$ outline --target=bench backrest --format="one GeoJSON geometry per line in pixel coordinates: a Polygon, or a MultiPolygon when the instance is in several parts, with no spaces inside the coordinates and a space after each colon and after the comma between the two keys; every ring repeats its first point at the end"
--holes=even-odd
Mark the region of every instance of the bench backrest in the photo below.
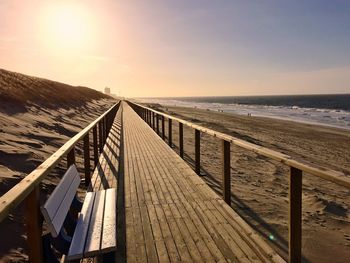
{"type": "Polygon", "coordinates": [[[55,189],[46,202],[44,206],[41,207],[41,211],[48,226],[50,232],[53,237],[57,237],[62,227],[75,195],[79,186],[81,180],[78,172],[75,165],[71,165],[64,175],[62,179],[55,189]]]}

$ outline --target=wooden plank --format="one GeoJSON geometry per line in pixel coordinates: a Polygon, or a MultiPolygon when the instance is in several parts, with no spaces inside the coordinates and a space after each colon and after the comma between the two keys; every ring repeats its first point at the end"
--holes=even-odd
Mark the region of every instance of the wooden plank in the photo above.
{"type": "Polygon", "coordinates": [[[230,158],[231,160],[230,151],[230,142],[223,140],[222,141],[222,171],[223,181],[222,179],[223,185],[223,198],[228,205],[232,204],[231,203],[231,171],[230,158]]]}
{"type": "Polygon", "coordinates": [[[115,188],[111,188],[106,190],[106,198],[104,212],[103,226],[102,237],[101,248],[101,252],[105,253],[110,252],[116,250],[117,246],[117,235],[116,230],[117,220],[117,201],[116,203],[117,197],[117,189],[115,188]]]}
{"type": "Polygon", "coordinates": [[[75,165],[72,165],[66,172],[62,178],[59,183],[55,188],[48,199],[45,203],[41,208],[41,210],[47,222],[48,221],[52,221],[61,203],[68,191],[70,186],[77,176],[79,179],[79,175],[75,165]]]}
{"type": "Polygon", "coordinates": [[[101,191],[96,192],[94,201],[93,210],[90,221],[89,228],[87,235],[86,242],[84,250],[84,257],[90,257],[98,255],[100,252],[100,247],[102,235],[105,200],[105,195],[106,191],[103,190],[101,191]]]}
{"type": "MultiPolygon", "coordinates": [[[[28,196],[25,200],[25,220],[27,232],[28,254],[30,262],[44,262],[43,254],[42,239],[42,218],[40,214],[40,190],[38,185],[28,196]]],[[[10,238],[4,236],[1,238],[10,238]]]]}
{"type": "Polygon", "coordinates": [[[83,257],[85,242],[89,228],[90,221],[95,197],[95,192],[88,192],[85,197],[84,201],[83,206],[80,213],[78,218],[76,227],[69,250],[67,257],[68,260],[72,260],[79,259],[83,257]]]}
{"type": "Polygon", "coordinates": [[[90,172],[91,174],[90,167],[90,147],[89,134],[88,132],[84,138],[84,147],[83,145],[84,151],[84,164],[85,182],[85,186],[87,186],[89,185],[91,180],[91,177],[90,172]]]}
{"type": "MultiPolygon", "coordinates": [[[[62,201],[57,210],[53,219],[52,220],[52,225],[48,223],[48,227],[53,237],[56,237],[59,233],[63,225],[64,221],[72,203],[73,199],[76,194],[77,188],[79,187],[80,181],[80,177],[75,177],[71,184],[70,185],[62,201]],[[52,228],[49,227],[52,226],[52,228]]],[[[46,222],[49,223],[51,222],[46,222]]]]}
{"type": "Polygon", "coordinates": [[[294,262],[298,263],[301,262],[302,240],[302,171],[298,169],[291,167],[289,178],[290,183],[289,190],[289,262],[294,262]]]}
{"type": "Polygon", "coordinates": [[[199,130],[195,129],[195,170],[196,174],[200,175],[200,132],[199,130]]]}

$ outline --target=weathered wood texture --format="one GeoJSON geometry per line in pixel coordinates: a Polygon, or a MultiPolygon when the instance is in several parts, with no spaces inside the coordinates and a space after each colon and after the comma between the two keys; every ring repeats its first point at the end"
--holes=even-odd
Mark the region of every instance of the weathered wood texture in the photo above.
{"type": "Polygon", "coordinates": [[[302,243],[301,245],[302,239],[302,171],[295,168],[291,168],[289,179],[290,183],[289,192],[289,262],[301,262],[302,250],[302,243]]]}
{"type": "Polygon", "coordinates": [[[230,158],[231,160],[230,151],[230,142],[228,142],[224,140],[222,140],[222,174],[223,178],[222,183],[223,181],[223,198],[228,205],[232,204],[231,203],[231,171],[230,158]]]}
{"type": "Polygon", "coordinates": [[[179,154],[182,159],[184,156],[184,150],[183,137],[184,139],[183,132],[183,124],[181,123],[179,123],[179,154]]]}
{"type": "Polygon", "coordinates": [[[105,253],[116,250],[117,243],[116,242],[116,217],[117,213],[116,202],[116,198],[117,192],[115,188],[94,192],[90,192],[87,194],[79,217],[74,235],[72,239],[72,244],[67,255],[67,259],[70,260],[78,259],[84,257],[86,258],[95,256],[99,256],[105,253]]]}
{"type": "Polygon", "coordinates": [[[124,158],[126,241],[126,253],[128,261],[137,262],[163,262],[176,261],[193,262],[284,262],[284,260],[261,238],[216,194],[205,183],[144,121],[125,103],[122,103],[123,111],[123,124],[124,158]]]}
{"type": "MultiPolygon", "coordinates": [[[[34,190],[28,195],[25,201],[25,213],[27,233],[28,250],[29,260],[31,262],[44,262],[43,254],[42,239],[42,217],[40,211],[40,202],[39,198],[40,198],[39,186],[36,186],[34,190]]],[[[5,238],[7,237],[2,237],[5,238]]]]}
{"type": "Polygon", "coordinates": [[[84,138],[84,145],[83,143],[84,151],[84,168],[85,180],[85,184],[87,187],[90,183],[91,179],[91,174],[90,168],[91,170],[90,163],[90,147],[89,132],[84,138]]]}
{"type": "Polygon", "coordinates": [[[71,165],[60,182],[50,196],[43,207],[41,207],[41,210],[52,236],[57,237],[61,229],[67,214],[70,208],[73,199],[76,194],[78,188],[81,180],[78,172],[75,166],[71,165]]]}
{"type": "Polygon", "coordinates": [[[199,176],[200,174],[200,131],[196,129],[195,130],[195,171],[199,176]]]}

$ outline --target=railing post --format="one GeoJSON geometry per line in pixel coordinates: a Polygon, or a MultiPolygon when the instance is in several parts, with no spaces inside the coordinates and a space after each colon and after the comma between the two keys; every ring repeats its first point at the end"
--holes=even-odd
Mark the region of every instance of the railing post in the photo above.
{"type": "Polygon", "coordinates": [[[162,139],[165,140],[165,119],[163,115],[162,116],[162,139]]]}
{"type": "Polygon", "coordinates": [[[302,239],[302,171],[296,168],[291,167],[289,177],[290,184],[289,189],[289,262],[301,263],[301,255],[302,249],[301,245],[302,239]]]}
{"type": "Polygon", "coordinates": [[[195,171],[199,176],[200,174],[200,131],[196,129],[195,130],[195,171]]]}
{"type": "Polygon", "coordinates": [[[75,164],[75,146],[73,146],[73,148],[68,152],[67,157],[67,170],[71,165],[75,164]]]}
{"type": "Polygon", "coordinates": [[[162,116],[162,139],[165,140],[165,119],[163,115],[162,116]]]}
{"type": "Polygon", "coordinates": [[[107,136],[107,127],[106,122],[106,118],[104,115],[103,120],[103,136],[104,134],[103,139],[103,145],[105,145],[107,136]]]}
{"type": "Polygon", "coordinates": [[[230,142],[225,140],[222,140],[222,165],[223,185],[223,197],[225,202],[229,205],[231,205],[231,178],[230,169],[231,171],[230,162],[230,142]]]}
{"type": "Polygon", "coordinates": [[[93,140],[94,156],[94,166],[96,167],[98,163],[98,149],[97,132],[97,126],[94,126],[93,129],[93,140]]]}
{"type": "MultiPolygon", "coordinates": [[[[27,240],[29,256],[29,262],[44,262],[43,254],[42,239],[42,217],[40,211],[40,187],[38,184],[32,191],[25,199],[25,216],[27,232],[27,240]]],[[[2,237],[3,239],[6,237],[2,237]]]]}
{"type": "Polygon", "coordinates": [[[152,111],[149,110],[149,126],[152,127],[152,111]]]}
{"type": "Polygon", "coordinates": [[[155,129],[155,114],[152,110],[152,127],[154,131],[155,129]]]}
{"type": "Polygon", "coordinates": [[[105,141],[106,144],[106,142],[108,137],[109,131],[108,119],[106,115],[105,119],[106,125],[105,141]]]}
{"type": "Polygon", "coordinates": [[[172,146],[172,119],[168,119],[168,143],[171,148],[172,146]]]}
{"type": "Polygon", "coordinates": [[[182,159],[184,154],[183,143],[183,123],[179,122],[179,146],[180,156],[182,159]]]}
{"type": "Polygon", "coordinates": [[[100,153],[102,153],[103,145],[103,141],[102,143],[103,138],[103,134],[102,136],[103,132],[102,124],[101,121],[102,123],[101,119],[98,123],[99,133],[99,149],[100,153]]]}
{"type": "Polygon", "coordinates": [[[89,185],[91,180],[90,173],[90,148],[89,133],[87,133],[84,138],[84,161],[85,179],[85,185],[87,186],[89,185]]]}
{"type": "Polygon", "coordinates": [[[157,133],[159,136],[159,116],[160,115],[156,114],[156,127],[157,133]]]}

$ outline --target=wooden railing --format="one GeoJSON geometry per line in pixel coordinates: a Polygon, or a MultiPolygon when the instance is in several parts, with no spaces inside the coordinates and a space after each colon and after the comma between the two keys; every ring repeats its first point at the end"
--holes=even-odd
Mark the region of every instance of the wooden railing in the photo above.
{"type": "Polygon", "coordinates": [[[237,138],[192,123],[155,110],[136,103],[128,101],[129,105],[137,112],[139,116],[143,119],[164,139],[165,137],[165,118],[168,119],[168,143],[172,147],[172,122],[175,121],[179,123],[179,153],[182,158],[184,154],[183,141],[183,126],[185,125],[195,130],[195,172],[200,175],[200,134],[204,133],[222,140],[222,166],[223,198],[227,204],[231,205],[231,176],[230,153],[230,145],[233,144],[261,155],[272,159],[282,163],[290,167],[289,180],[289,262],[301,262],[302,250],[301,244],[302,236],[302,178],[303,172],[319,177],[350,189],[350,176],[343,173],[321,167],[298,161],[287,155],[237,138]],[[159,126],[159,121],[161,119],[162,132],[160,135],[159,126]]]}
{"type": "Polygon", "coordinates": [[[27,238],[29,257],[30,262],[43,262],[42,243],[41,237],[42,235],[42,218],[40,212],[40,203],[39,199],[40,189],[40,183],[58,164],[64,157],[67,157],[67,167],[75,163],[75,148],[77,143],[81,140],[83,140],[85,184],[89,186],[91,169],[90,162],[90,134],[92,131],[92,141],[94,157],[94,167],[98,164],[99,153],[101,153],[119,107],[120,103],[117,103],[108,110],[84,129],[73,137],[40,165],[6,193],[0,197],[0,222],[6,218],[12,210],[16,208],[19,204],[24,203],[25,207],[24,216],[27,228],[27,238]]]}

